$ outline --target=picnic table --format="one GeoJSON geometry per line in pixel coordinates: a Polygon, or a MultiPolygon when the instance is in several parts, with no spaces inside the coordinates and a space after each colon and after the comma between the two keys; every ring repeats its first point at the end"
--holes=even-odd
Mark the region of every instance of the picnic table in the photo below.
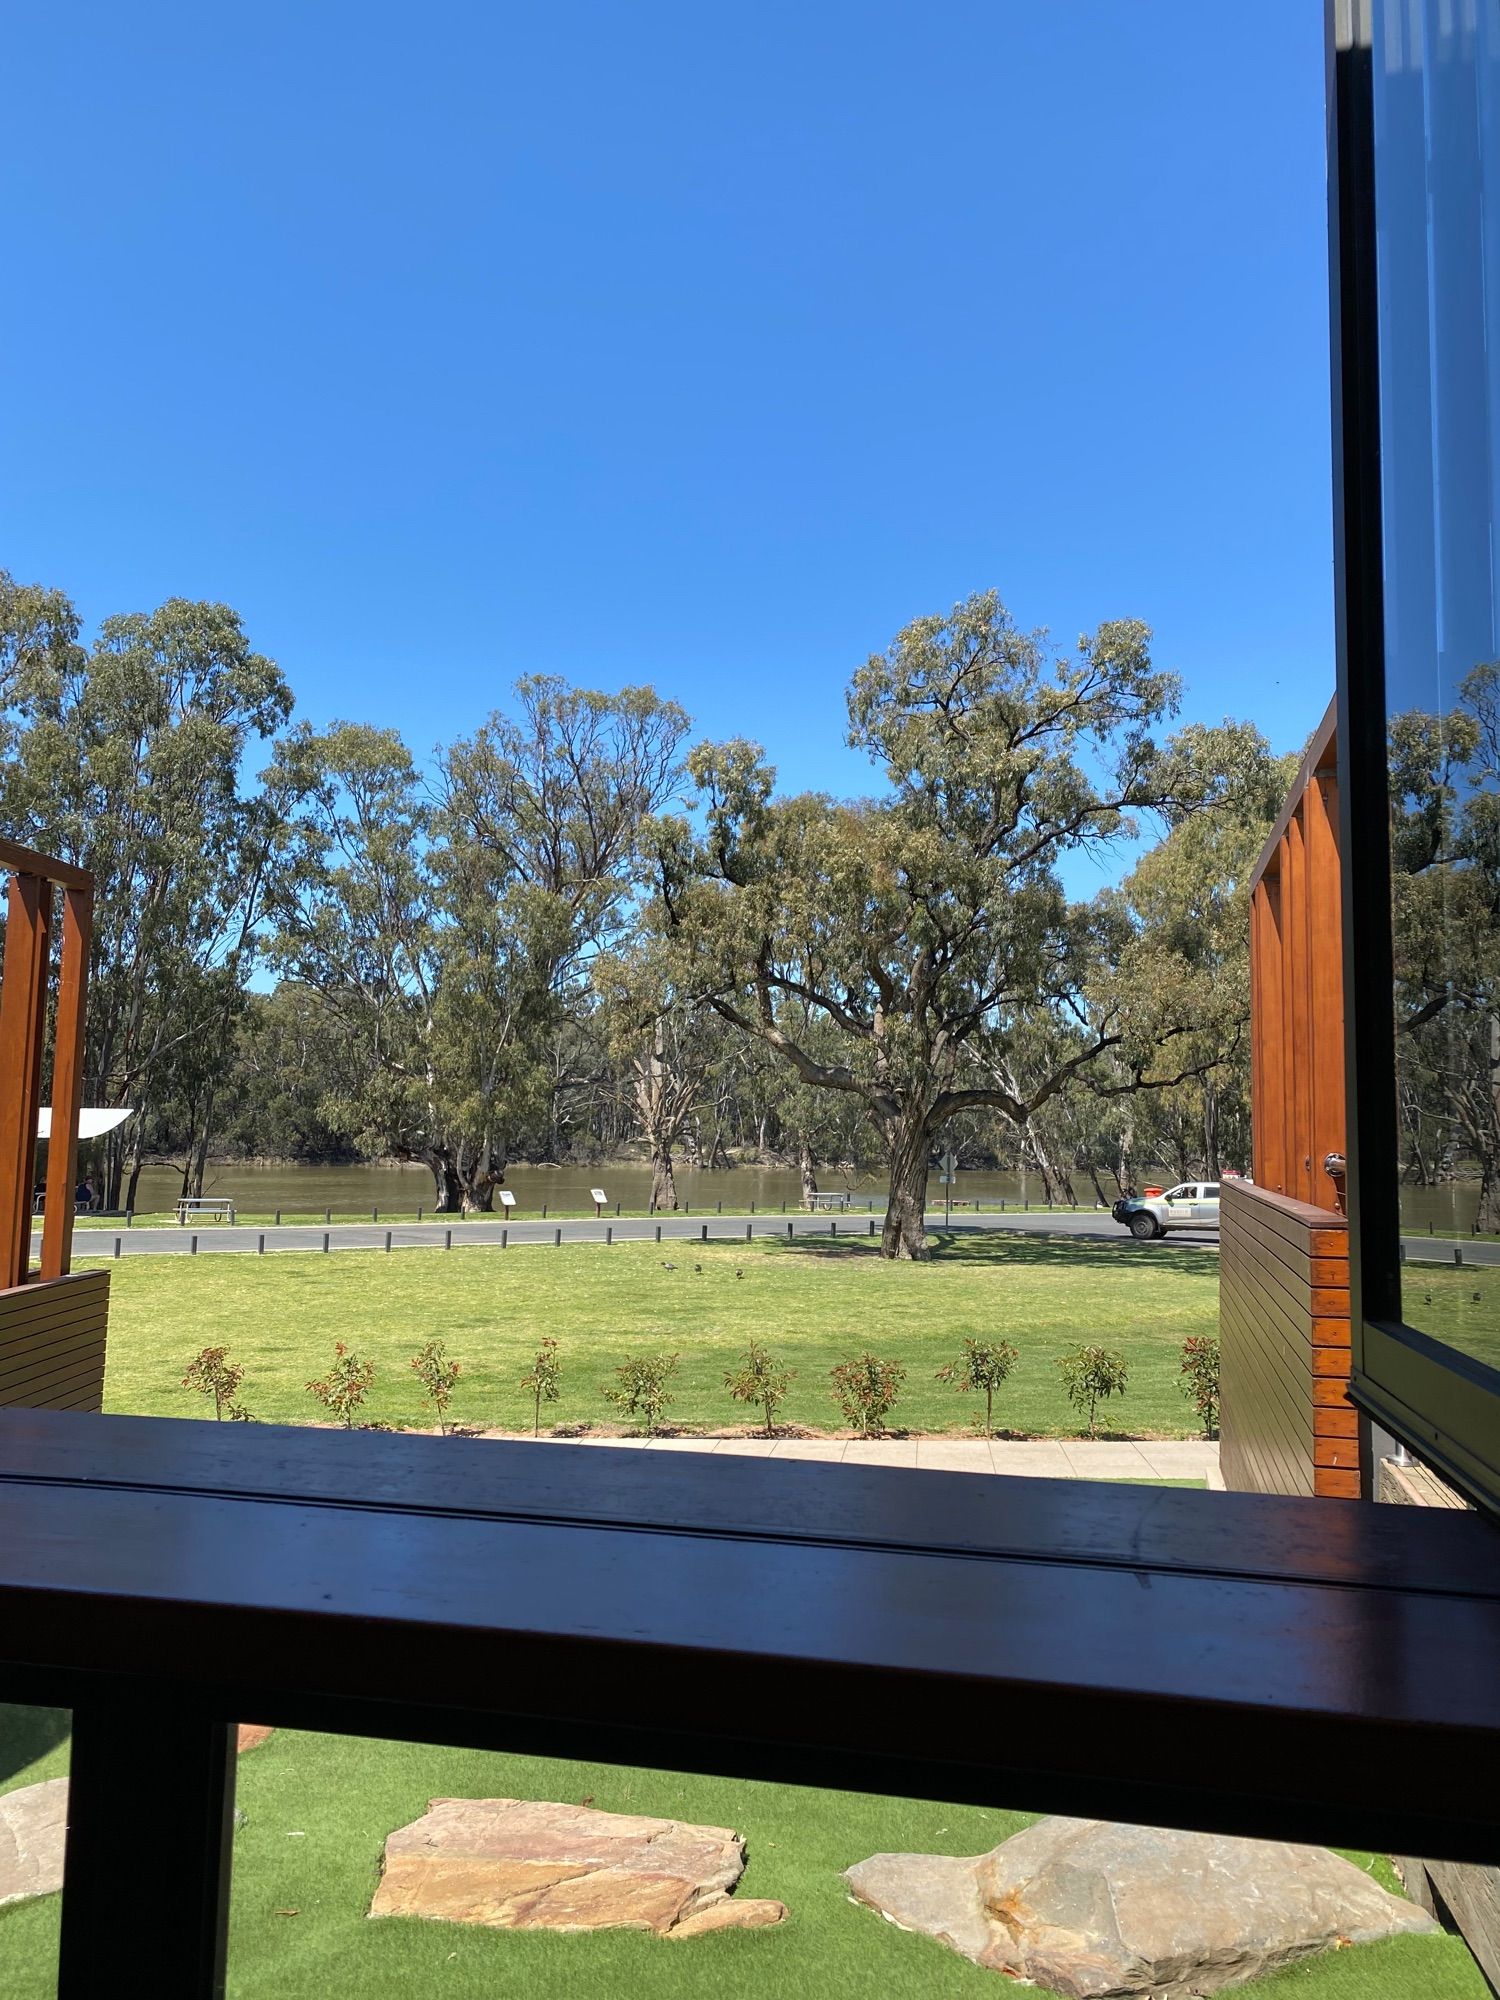
{"type": "Polygon", "coordinates": [[[235,1222],[235,1203],[232,1197],[215,1197],[187,1198],[178,1198],[174,1205],[179,1226],[185,1226],[190,1220],[201,1219],[235,1222]]]}
{"type": "Polygon", "coordinates": [[[836,1209],[847,1212],[853,1199],[852,1194],[846,1190],[826,1192],[814,1192],[810,1198],[812,1209],[836,1209]]]}

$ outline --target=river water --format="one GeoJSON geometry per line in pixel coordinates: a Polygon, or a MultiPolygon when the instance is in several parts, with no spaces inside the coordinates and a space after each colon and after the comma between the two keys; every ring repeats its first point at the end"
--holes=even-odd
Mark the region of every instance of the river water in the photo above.
{"type": "MultiPolygon", "coordinates": [[[[211,1163],[204,1182],[204,1194],[232,1198],[242,1215],[307,1214],[414,1216],[419,1205],[430,1214],[436,1197],[432,1178],[425,1168],[390,1164],[329,1166],[221,1163],[211,1163]]],[[[591,1189],[598,1187],[626,1212],[646,1210],[650,1195],[650,1168],[635,1162],[594,1166],[512,1166],[503,1184],[516,1195],[516,1214],[537,1217],[545,1204],[549,1213],[592,1213],[591,1189]]],[[[679,1170],[676,1177],[679,1202],[708,1213],[721,1203],[725,1212],[801,1208],[801,1182],[795,1168],[741,1166],[716,1172],[679,1170]]],[[[955,1200],[1043,1200],[1039,1178],[1029,1175],[1025,1190],[1015,1173],[975,1172],[956,1175],[955,1200]]],[[[181,1189],[181,1174],[174,1168],[146,1166],[141,1173],[135,1208],[141,1215],[169,1210],[181,1189]]],[[[883,1205],[886,1183],[883,1171],[845,1178],[832,1169],[818,1175],[820,1189],[831,1192],[848,1187],[856,1199],[883,1205]]],[[[930,1184],[930,1200],[940,1201],[943,1191],[935,1173],[930,1184]]],[[[1079,1198],[1087,1201],[1093,1190],[1077,1183],[1079,1198]]]]}
{"type": "MultiPolygon", "coordinates": [[[[394,1218],[432,1212],[435,1196],[431,1175],[423,1167],[394,1165],[258,1165],[214,1162],[205,1177],[205,1194],[231,1197],[245,1217],[274,1213],[357,1217],[375,1211],[394,1218]]],[[[594,1166],[512,1166],[504,1185],[517,1196],[517,1215],[591,1213],[591,1188],[599,1187],[626,1212],[647,1210],[650,1191],[649,1167],[634,1162],[594,1166]]],[[[679,1200],[697,1211],[743,1212],[801,1208],[800,1178],[794,1169],[746,1165],[716,1172],[681,1170],[676,1175],[679,1200]]],[[[1409,1233],[1464,1236],[1470,1232],[1477,1204],[1477,1182],[1464,1179],[1438,1188],[1402,1188],[1402,1228],[1409,1233]]],[[[953,1190],[955,1200],[1044,1201],[1040,1178],[1007,1172],[959,1171],[953,1190]]],[[[170,1211],[182,1184],[176,1168],[147,1166],[141,1174],[136,1211],[142,1214],[170,1211]]],[[[847,1179],[831,1168],[818,1175],[820,1188],[828,1193],[848,1187],[857,1200],[883,1205],[886,1181],[879,1168],[847,1179]]],[[[1085,1175],[1075,1175],[1075,1191],[1086,1204],[1094,1193],[1085,1175]]],[[[943,1191],[936,1171],[929,1184],[929,1201],[940,1204],[943,1191]]]]}

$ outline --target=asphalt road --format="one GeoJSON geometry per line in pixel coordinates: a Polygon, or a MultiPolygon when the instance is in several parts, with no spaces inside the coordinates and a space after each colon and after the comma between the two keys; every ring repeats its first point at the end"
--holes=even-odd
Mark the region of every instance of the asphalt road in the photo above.
{"type": "MultiPolygon", "coordinates": [[[[748,1214],[550,1221],[473,1218],[453,1222],[305,1224],[129,1228],[86,1228],[75,1233],[74,1257],[280,1252],[463,1247],[615,1241],[744,1241],[750,1238],[867,1237],[880,1233],[880,1214],[857,1213],[790,1217],[748,1214]]],[[[1105,1213],[1031,1211],[954,1216],[950,1227],[956,1233],[1003,1231],[1109,1240],[1133,1252],[1160,1252],[1193,1245],[1217,1247],[1217,1233],[1175,1234],[1140,1246],[1105,1213]]],[[[941,1208],[928,1213],[929,1230],[944,1227],[941,1208]]]]}
{"type": "MultiPolygon", "coordinates": [[[[856,1211],[847,1214],[787,1217],[743,1214],[560,1221],[481,1219],[382,1224],[286,1224],[276,1227],[206,1225],[196,1230],[174,1227],[84,1228],[75,1233],[75,1257],[121,1256],[397,1249],[546,1244],[561,1242],[726,1241],[788,1237],[867,1237],[880,1231],[880,1215],[856,1211]]],[[[1162,1254],[1188,1247],[1219,1248],[1217,1231],[1176,1232],[1140,1245],[1105,1212],[1055,1212],[1031,1210],[953,1216],[953,1232],[1016,1232],[1113,1242],[1129,1254],[1162,1254]]],[[[1411,1236],[1402,1240],[1407,1262],[1470,1266],[1500,1266],[1500,1242],[1411,1236]]],[[[929,1230],[944,1227],[940,1208],[928,1213],[929,1230]]]]}

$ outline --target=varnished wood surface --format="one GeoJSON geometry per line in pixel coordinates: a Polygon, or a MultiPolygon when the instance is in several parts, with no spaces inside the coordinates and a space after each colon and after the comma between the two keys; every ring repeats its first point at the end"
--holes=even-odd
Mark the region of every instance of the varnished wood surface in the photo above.
{"type": "Polygon", "coordinates": [[[92,890],[86,886],[64,888],[53,1045],[52,1114],[40,1265],[43,1280],[60,1278],[70,1270],[74,1227],[78,1123],[82,1097],[88,964],[92,929],[92,890]]]}
{"type": "Polygon", "coordinates": [[[51,1281],[35,1281],[0,1293],[0,1406],[96,1411],[102,1408],[110,1272],[96,1269],[51,1281]]]}
{"type": "Polygon", "coordinates": [[[1228,1485],[1240,1490],[1357,1499],[1360,1489],[1358,1417],[1347,1396],[1351,1354],[1347,1224],[1341,1216],[1255,1186],[1229,1182],[1223,1193],[1220,1270],[1221,1332],[1221,1462],[1228,1485]]]}
{"type": "Polygon", "coordinates": [[[1473,1859],[1500,1852],[1500,1537],[1478,1517],[1255,1500],[1161,1490],[504,1444],[0,1412],[0,1689],[19,1699],[171,1698],[186,1712],[608,1755],[1039,1807],[1385,1845],[1473,1859]]]}

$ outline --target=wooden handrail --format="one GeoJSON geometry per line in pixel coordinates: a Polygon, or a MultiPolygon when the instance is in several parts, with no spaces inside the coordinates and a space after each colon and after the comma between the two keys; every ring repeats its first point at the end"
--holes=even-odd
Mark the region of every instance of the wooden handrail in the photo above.
{"type": "Polygon", "coordinates": [[[102,1991],[105,1963],[150,1962],[164,1996],[220,1991],[235,1720],[603,1759],[1472,1859],[1500,1857],[1500,1535],[1479,1516],[1067,1483],[505,1444],[0,1412],[0,1698],[71,1705],[75,1727],[60,1993],[102,1991]]]}

